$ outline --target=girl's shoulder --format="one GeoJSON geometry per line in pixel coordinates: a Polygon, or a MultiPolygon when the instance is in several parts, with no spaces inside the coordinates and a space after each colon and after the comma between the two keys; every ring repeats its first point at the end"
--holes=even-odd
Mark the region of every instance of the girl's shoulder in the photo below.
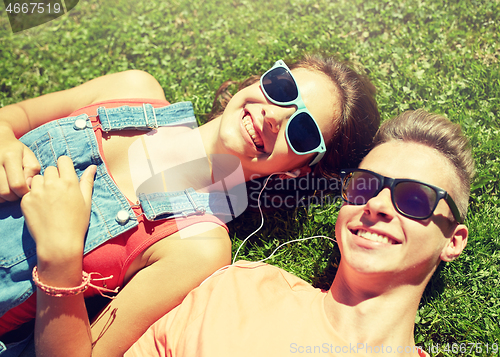
{"type": "Polygon", "coordinates": [[[160,100],[166,100],[163,89],[157,80],[150,74],[141,70],[128,70],[123,72],[119,72],[96,78],[86,84],[93,84],[88,89],[95,92],[92,102],[89,104],[116,99],[141,98],[146,98],[160,100]]]}

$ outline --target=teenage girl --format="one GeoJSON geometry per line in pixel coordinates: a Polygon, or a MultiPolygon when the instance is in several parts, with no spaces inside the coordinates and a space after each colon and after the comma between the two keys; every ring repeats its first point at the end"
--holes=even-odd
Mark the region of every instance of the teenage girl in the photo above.
{"type": "MultiPolygon", "coordinates": [[[[189,123],[194,119],[190,103],[168,104],[159,82],[143,71],[128,71],[100,77],[74,88],[42,96],[0,109],[0,221],[2,251],[0,255],[0,352],[7,356],[19,354],[24,345],[22,341],[32,329],[31,321],[35,319],[35,345],[38,356],[121,356],[151,324],[181,302],[187,293],[218,268],[230,263],[231,245],[226,226],[210,203],[211,197],[188,190],[180,191],[168,204],[154,195],[138,195],[128,154],[130,147],[140,139],[181,123],[189,123]],[[100,293],[107,295],[120,291],[91,324],[88,317],[84,299],[100,293]]],[[[227,154],[239,159],[245,181],[280,171],[294,177],[314,170],[321,175],[333,174],[340,166],[354,167],[368,148],[379,123],[379,115],[374,98],[374,88],[369,81],[345,65],[330,59],[307,57],[289,68],[280,60],[258,80],[250,79],[223,106],[214,119],[198,128],[206,158],[227,154]]],[[[161,148],[155,153],[166,167],[175,166],[178,154],[161,148]]],[[[182,161],[190,158],[189,143],[181,144],[182,161]]],[[[214,168],[210,166],[209,176],[214,176],[214,168]]],[[[196,181],[186,178],[187,185],[196,181]]]]}

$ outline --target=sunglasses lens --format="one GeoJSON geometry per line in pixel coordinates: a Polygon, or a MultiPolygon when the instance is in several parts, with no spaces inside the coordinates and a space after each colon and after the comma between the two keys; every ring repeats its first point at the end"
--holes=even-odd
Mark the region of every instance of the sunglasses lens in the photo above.
{"type": "Polygon", "coordinates": [[[263,88],[267,95],[275,101],[283,103],[294,101],[298,96],[298,89],[295,82],[288,71],[284,68],[280,67],[271,70],[262,78],[262,82],[263,88]]]}
{"type": "Polygon", "coordinates": [[[423,184],[414,182],[399,182],[394,188],[394,202],[396,202],[397,207],[401,212],[414,218],[419,218],[421,219],[429,216],[432,212],[436,203],[437,195],[433,189],[423,184]]]}
{"type": "Polygon", "coordinates": [[[321,144],[321,138],[319,130],[312,117],[307,112],[301,112],[291,118],[287,127],[287,133],[290,144],[298,153],[305,153],[314,150],[321,144]]]}
{"type": "Polygon", "coordinates": [[[380,179],[376,176],[369,172],[357,171],[348,174],[344,180],[342,194],[344,200],[350,204],[361,205],[365,204],[379,192],[381,184],[380,179]]]}

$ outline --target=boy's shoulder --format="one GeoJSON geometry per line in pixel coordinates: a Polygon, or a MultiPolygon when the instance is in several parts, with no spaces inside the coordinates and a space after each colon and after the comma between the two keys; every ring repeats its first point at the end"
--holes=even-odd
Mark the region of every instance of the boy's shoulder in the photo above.
{"type": "Polygon", "coordinates": [[[230,285],[232,289],[240,287],[246,289],[259,287],[264,287],[267,289],[287,289],[291,291],[313,291],[318,290],[302,279],[278,267],[266,263],[246,261],[240,260],[233,264],[225,267],[213,274],[203,283],[208,283],[211,279],[215,280],[214,284],[230,285]]]}

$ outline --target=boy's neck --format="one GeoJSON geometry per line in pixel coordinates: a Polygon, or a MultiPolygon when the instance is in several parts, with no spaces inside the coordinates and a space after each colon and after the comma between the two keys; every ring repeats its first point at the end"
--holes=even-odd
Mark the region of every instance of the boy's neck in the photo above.
{"type": "Polygon", "coordinates": [[[325,313],[333,328],[346,344],[356,345],[361,344],[366,347],[363,351],[368,357],[373,350],[373,356],[378,356],[376,346],[390,346],[392,356],[419,356],[414,347],[414,322],[420,299],[425,286],[410,285],[388,286],[386,277],[375,284],[350,284],[338,273],[325,299],[325,313]],[[377,285],[386,287],[377,291],[371,288],[377,285]],[[398,346],[402,353],[398,354],[398,346]],[[405,353],[405,346],[407,351],[412,353],[405,353]]]}

